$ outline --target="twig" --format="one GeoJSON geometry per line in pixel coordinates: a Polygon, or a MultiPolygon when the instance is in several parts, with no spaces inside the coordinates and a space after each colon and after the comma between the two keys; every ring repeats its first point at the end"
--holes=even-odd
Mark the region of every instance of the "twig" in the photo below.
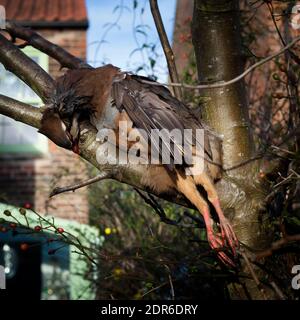
{"type": "Polygon", "coordinates": [[[164,264],[165,267],[168,271],[168,276],[170,287],[171,295],[171,299],[174,300],[175,300],[175,293],[172,279],[171,275],[171,271],[168,265],[166,264],[164,264]]]}
{"type": "MultiPolygon", "coordinates": [[[[171,47],[164,27],[159,9],[158,7],[157,0],[150,0],[150,6],[152,14],[156,27],[160,40],[167,62],[169,72],[171,80],[174,83],[178,83],[179,79],[175,62],[175,58],[171,47]]],[[[182,93],[181,86],[175,86],[174,91],[176,97],[180,100],[182,99],[182,93]]]]}
{"type": "Polygon", "coordinates": [[[168,281],[165,282],[151,289],[145,293],[141,296],[142,298],[154,291],[158,290],[159,289],[168,284],[168,281]]]}
{"type": "MultiPolygon", "coordinates": [[[[37,212],[33,209],[28,209],[32,212],[37,216],[40,224],[43,228],[44,231],[53,231],[59,234],[61,238],[54,241],[59,241],[63,240],[67,244],[73,245],[74,246],[82,252],[78,252],[78,253],[83,255],[92,263],[96,265],[98,265],[96,261],[86,252],[88,250],[98,255],[99,254],[98,250],[91,250],[93,249],[82,245],[79,239],[75,236],[69,232],[65,231],[63,233],[59,232],[59,228],[55,225],[55,221],[52,217],[52,222],[48,219],[37,212]],[[70,237],[71,237],[76,240],[79,244],[75,243],[70,237]],[[43,226],[42,222],[46,224],[46,226],[43,226]],[[53,230],[50,229],[52,228],[53,230]]],[[[28,229],[29,228],[32,230],[27,217],[25,214],[24,216],[26,223],[26,225],[21,224],[23,223],[17,222],[20,227],[28,229]]],[[[66,245],[64,245],[60,247],[55,249],[56,251],[66,245]]],[[[15,220],[17,220],[16,217],[15,220]]]]}
{"type": "Polygon", "coordinates": [[[279,151],[280,151],[293,155],[295,155],[295,152],[292,152],[288,150],[280,148],[280,147],[273,145],[269,148],[275,149],[279,151]]]}
{"type": "Polygon", "coordinates": [[[270,282],[270,284],[281,300],[286,300],[285,297],[280,289],[274,281],[270,282]]]}
{"type": "Polygon", "coordinates": [[[148,198],[138,189],[136,188],[134,188],[135,190],[145,202],[146,204],[150,205],[159,216],[161,221],[171,225],[178,225],[179,221],[175,221],[168,218],[167,217],[163,209],[154,198],[153,196],[148,193],[147,192],[148,198]]]}
{"type": "Polygon", "coordinates": [[[171,275],[170,274],[168,275],[170,284],[171,292],[172,300],[175,300],[175,295],[174,288],[171,275]]]}
{"type": "Polygon", "coordinates": [[[76,184],[64,187],[58,187],[53,190],[50,195],[50,197],[52,197],[65,192],[71,191],[75,192],[74,191],[78,189],[94,183],[102,180],[111,178],[112,176],[110,172],[102,172],[102,173],[90,179],[80,182],[76,184]]]}
{"type": "Polygon", "coordinates": [[[288,181],[294,174],[293,172],[286,177],[287,178],[282,177],[282,175],[280,176],[284,179],[283,180],[273,186],[274,189],[283,184],[288,182],[288,181]]]}
{"type": "Polygon", "coordinates": [[[280,50],[277,52],[263,59],[256,63],[251,66],[238,76],[228,81],[223,81],[211,84],[193,85],[186,84],[182,83],[173,83],[175,82],[169,83],[161,83],[144,80],[140,80],[144,83],[159,86],[181,87],[187,89],[193,89],[195,90],[204,89],[221,88],[235,83],[239,81],[255,69],[266,63],[270,61],[276,57],[282,54],[287,50],[293,46],[300,40],[300,36],[298,37],[297,37],[292,41],[280,50]]]}
{"type": "MultiPolygon", "coordinates": [[[[280,39],[281,43],[285,46],[286,44],[285,40],[284,40],[282,35],[280,31],[277,23],[275,18],[273,4],[271,3],[266,2],[266,4],[269,10],[273,24],[280,39]]],[[[300,60],[298,56],[293,52],[290,50],[288,50],[288,52],[293,60],[298,64],[300,64],[300,60]]]]}
{"type": "Polygon", "coordinates": [[[261,284],[254,271],[250,261],[247,255],[242,248],[241,250],[240,248],[240,253],[242,256],[245,262],[252,277],[257,287],[260,291],[264,299],[264,300],[268,300],[264,290],[261,284]]]}
{"type": "Polygon", "coordinates": [[[300,241],[300,234],[296,234],[298,235],[288,235],[281,239],[272,243],[270,247],[270,248],[267,249],[258,253],[256,253],[255,257],[255,261],[265,258],[272,255],[274,252],[274,251],[278,250],[284,246],[292,242],[296,241],[300,241]]]}

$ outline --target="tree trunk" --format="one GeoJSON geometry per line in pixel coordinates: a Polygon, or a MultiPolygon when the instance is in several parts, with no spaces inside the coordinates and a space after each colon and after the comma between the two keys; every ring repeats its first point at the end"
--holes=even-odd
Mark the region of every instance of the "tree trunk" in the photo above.
{"type": "MultiPolygon", "coordinates": [[[[265,225],[266,214],[263,213],[263,209],[266,187],[259,175],[260,161],[249,161],[254,155],[254,146],[251,135],[249,122],[247,97],[244,81],[240,81],[232,85],[215,89],[209,89],[200,91],[204,101],[203,116],[207,123],[217,131],[223,138],[223,165],[224,169],[236,167],[230,170],[225,170],[223,177],[217,185],[221,193],[221,201],[227,215],[232,223],[240,242],[255,250],[265,249],[269,245],[270,238],[265,225]]],[[[192,28],[192,35],[196,58],[198,74],[198,78],[201,83],[205,82],[228,81],[243,72],[243,63],[241,47],[241,38],[238,1],[232,0],[195,0],[192,28]]],[[[247,281],[247,286],[252,298],[257,299],[263,298],[261,292],[253,281],[247,281]]]]}

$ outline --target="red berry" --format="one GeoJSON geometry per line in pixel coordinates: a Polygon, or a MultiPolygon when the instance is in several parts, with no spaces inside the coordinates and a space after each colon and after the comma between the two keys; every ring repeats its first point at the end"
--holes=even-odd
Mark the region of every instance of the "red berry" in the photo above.
{"type": "Polygon", "coordinates": [[[36,232],[40,232],[42,229],[42,227],[38,225],[34,227],[34,229],[36,232]]]}
{"type": "Polygon", "coordinates": [[[25,203],[24,206],[24,208],[29,209],[32,207],[30,203],[25,203]]]}
{"type": "Polygon", "coordinates": [[[62,228],[57,228],[57,232],[59,233],[63,233],[64,231],[64,229],[62,228]]]}
{"type": "Polygon", "coordinates": [[[56,253],[54,252],[57,250],[53,249],[49,249],[48,251],[48,255],[52,255],[56,253]]]}
{"type": "Polygon", "coordinates": [[[6,227],[2,227],[1,226],[0,231],[4,233],[7,232],[7,228],[6,227]]]}
{"type": "Polygon", "coordinates": [[[29,246],[27,243],[23,243],[20,245],[20,249],[24,251],[28,250],[29,246]]]}
{"type": "Polygon", "coordinates": [[[17,226],[17,224],[15,223],[10,223],[10,227],[11,229],[15,229],[17,226]]]}

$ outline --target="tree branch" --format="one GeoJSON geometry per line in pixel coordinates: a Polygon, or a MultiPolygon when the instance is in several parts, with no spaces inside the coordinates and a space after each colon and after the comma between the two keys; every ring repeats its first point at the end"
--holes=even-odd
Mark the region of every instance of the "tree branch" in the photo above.
{"type": "MultiPolygon", "coordinates": [[[[177,71],[175,62],[175,58],[171,47],[162,21],[161,15],[158,7],[157,0],[150,0],[150,5],[152,14],[156,27],[165,55],[167,62],[169,72],[172,83],[173,82],[179,83],[179,79],[177,71]]],[[[181,100],[182,98],[182,91],[180,87],[176,87],[175,86],[174,91],[176,97],[181,100]]]]}
{"type": "Polygon", "coordinates": [[[36,128],[40,127],[41,118],[42,118],[41,108],[37,108],[32,106],[16,100],[5,96],[4,95],[0,95],[0,113],[13,119],[21,122],[36,128]]]}
{"type": "Polygon", "coordinates": [[[97,175],[97,176],[87,180],[80,182],[79,183],[64,187],[58,187],[53,190],[50,195],[50,197],[52,197],[59,194],[70,191],[74,191],[73,192],[78,189],[92,184],[99,181],[107,179],[112,178],[112,174],[110,172],[104,171],[97,175]]]}
{"type": "Polygon", "coordinates": [[[19,38],[26,41],[26,43],[45,53],[56,60],[60,63],[62,67],[65,67],[70,69],[87,68],[91,68],[91,66],[80,59],[74,56],[65,50],[61,47],[50,42],[34,31],[32,29],[23,27],[11,21],[7,21],[6,24],[5,30],[10,34],[12,38],[19,38]]]}
{"type": "Polygon", "coordinates": [[[40,96],[43,101],[47,102],[53,92],[54,88],[54,81],[47,72],[46,72],[35,62],[24,54],[18,47],[13,44],[8,40],[0,33],[0,61],[4,66],[5,68],[13,73],[22,80],[36,92],[40,96]]]}

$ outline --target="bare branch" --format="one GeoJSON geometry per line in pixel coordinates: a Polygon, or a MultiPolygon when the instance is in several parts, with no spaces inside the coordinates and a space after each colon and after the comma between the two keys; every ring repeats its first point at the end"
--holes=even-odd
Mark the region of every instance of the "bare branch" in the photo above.
{"type": "Polygon", "coordinates": [[[159,216],[161,221],[167,224],[174,225],[178,225],[180,221],[180,220],[178,221],[172,220],[168,218],[164,210],[152,196],[148,192],[148,197],[143,194],[139,189],[135,188],[134,188],[135,190],[139,195],[145,202],[147,204],[151,206],[158,215],[159,216]]]}
{"type": "Polygon", "coordinates": [[[277,294],[280,299],[282,300],[286,300],[286,299],[283,293],[274,281],[271,281],[270,284],[274,290],[277,294]]]}
{"type": "Polygon", "coordinates": [[[270,247],[270,248],[267,249],[258,253],[255,255],[255,259],[256,261],[267,257],[272,255],[274,252],[291,243],[292,242],[300,241],[300,234],[295,234],[297,235],[288,235],[281,239],[272,243],[270,247]]]}
{"type": "MultiPolygon", "coordinates": [[[[175,58],[171,47],[164,27],[158,6],[157,1],[158,0],[150,0],[150,5],[152,14],[156,27],[165,55],[171,80],[174,83],[178,83],[179,79],[177,71],[175,62],[175,58]]],[[[182,93],[181,86],[176,87],[175,85],[174,92],[176,97],[181,100],[182,98],[182,93]]]]}
{"type": "Polygon", "coordinates": [[[193,85],[186,84],[182,83],[173,83],[175,82],[169,83],[155,83],[150,81],[144,80],[141,81],[144,83],[159,86],[181,87],[187,89],[197,89],[195,90],[203,89],[207,89],[220,88],[231,85],[241,80],[251,72],[255,69],[266,63],[270,61],[276,57],[282,54],[287,50],[292,47],[300,40],[300,36],[298,37],[297,37],[292,41],[280,50],[277,52],[259,61],[251,66],[238,76],[228,81],[224,81],[216,83],[211,84],[193,85]]]}
{"type": "Polygon", "coordinates": [[[42,100],[46,102],[50,97],[54,89],[54,81],[47,72],[44,71],[38,64],[28,57],[16,46],[8,40],[0,33],[0,61],[5,67],[5,68],[13,73],[22,80],[28,85],[40,96],[42,100]]]}
{"type": "Polygon", "coordinates": [[[21,102],[11,98],[1,95],[0,96],[0,113],[13,119],[21,122],[36,128],[40,128],[40,123],[42,116],[41,109],[32,106],[21,102]]]}
{"type": "Polygon", "coordinates": [[[61,47],[50,42],[34,31],[32,29],[23,27],[11,21],[7,21],[5,30],[14,38],[19,38],[26,41],[26,45],[30,45],[41,51],[45,53],[56,60],[60,63],[62,67],[65,67],[71,69],[86,68],[90,68],[91,66],[80,59],[74,56],[65,50],[61,47]]]}
{"type": "Polygon", "coordinates": [[[68,186],[64,187],[58,187],[53,190],[50,195],[50,197],[52,197],[59,194],[70,191],[74,191],[73,192],[78,189],[92,184],[99,181],[106,179],[112,178],[112,174],[109,172],[104,171],[97,175],[97,176],[92,178],[73,185],[68,186]]]}
{"type": "MultiPolygon", "coordinates": [[[[269,10],[272,21],[278,35],[280,40],[284,47],[285,45],[286,47],[286,43],[280,31],[277,23],[276,20],[274,12],[273,4],[271,3],[265,2],[269,10]]],[[[293,52],[290,50],[288,50],[288,53],[293,60],[298,64],[300,64],[300,60],[298,56],[293,52]]]]}
{"type": "Polygon", "coordinates": [[[257,287],[261,293],[262,296],[264,300],[268,300],[267,296],[266,295],[265,291],[261,284],[261,283],[258,278],[255,272],[247,255],[243,249],[241,247],[240,251],[240,255],[241,254],[252,277],[257,287]]]}

